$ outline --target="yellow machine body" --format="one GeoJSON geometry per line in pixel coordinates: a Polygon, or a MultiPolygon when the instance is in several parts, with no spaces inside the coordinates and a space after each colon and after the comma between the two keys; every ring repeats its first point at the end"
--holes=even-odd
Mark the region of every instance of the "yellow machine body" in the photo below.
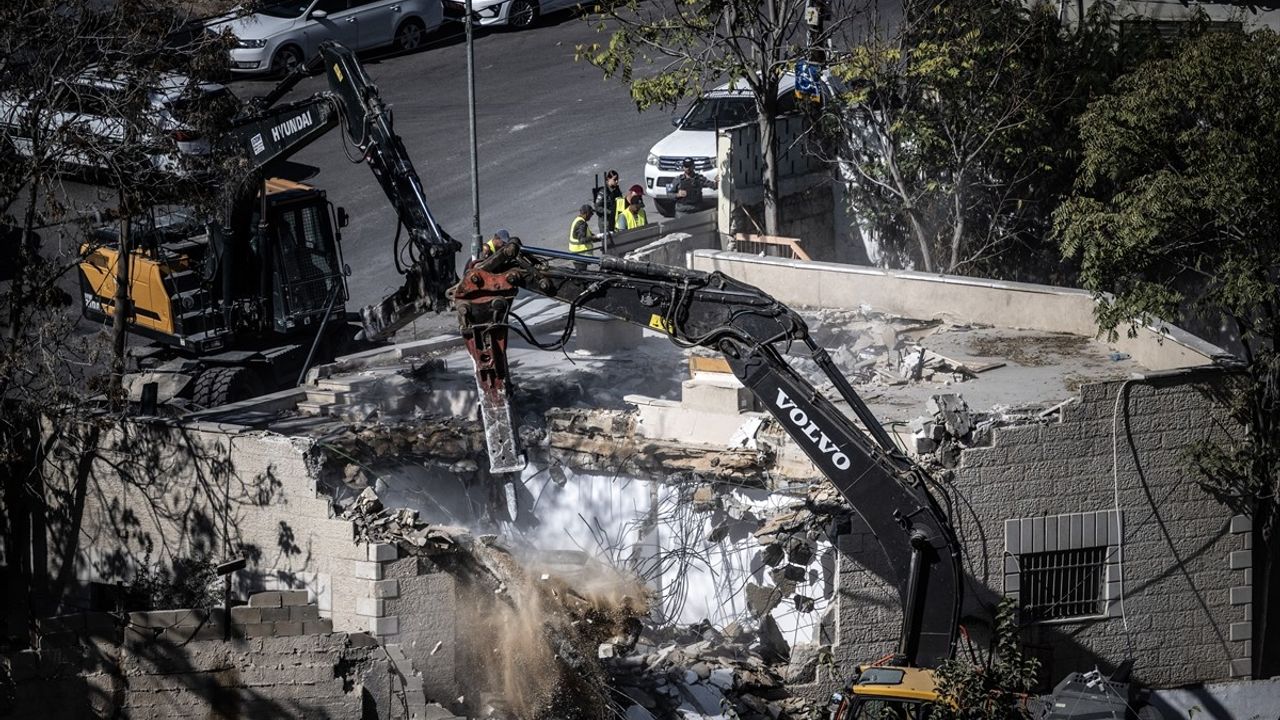
{"type": "Polygon", "coordinates": [[[954,702],[950,702],[938,693],[935,671],[922,668],[879,665],[866,665],[857,667],[854,681],[843,696],[843,706],[836,716],[841,720],[928,720],[934,716],[935,704],[940,701],[954,706],[954,702]]]}
{"type": "MultiPolygon", "coordinates": [[[[188,274],[198,269],[190,256],[182,253],[165,252],[161,258],[153,248],[139,247],[130,253],[128,294],[132,305],[132,316],[129,320],[130,329],[144,336],[174,345],[185,345],[183,329],[176,320],[184,312],[193,308],[181,308],[177,295],[180,285],[172,281],[178,273],[188,274]]],[[[83,259],[80,263],[84,312],[91,319],[114,321],[116,314],[115,302],[120,251],[116,245],[88,242],[81,249],[83,259]]],[[[269,178],[264,184],[268,196],[291,191],[317,192],[313,186],[278,178],[269,178]]],[[[187,247],[199,246],[202,251],[207,249],[207,236],[192,237],[187,247]]]]}
{"type": "MultiPolygon", "coordinates": [[[[136,250],[130,254],[128,295],[133,307],[132,325],[160,334],[173,335],[175,331],[173,299],[166,288],[164,278],[176,271],[188,269],[187,257],[172,258],[164,262],[159,261],[143,250],[136,250]]],[[[86,287],[84,299],[86,310],[114,318],[116,313],[117,276],[120,253],[116,247],[94,247],[87,244],[81,249],[84,257],[80,264],[86,287]]]]}

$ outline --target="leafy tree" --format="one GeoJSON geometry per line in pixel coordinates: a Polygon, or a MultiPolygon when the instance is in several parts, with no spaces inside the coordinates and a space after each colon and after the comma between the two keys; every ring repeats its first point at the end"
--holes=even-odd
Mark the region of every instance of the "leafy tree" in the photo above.
{"type": "Polygon", "coordinates": [[[863,229],[878,245],[886,264],[935,271],[1011,279],[1068,280],[1069,273],[1057,273],[1056,247],[1045,240],[1052,211],[1070,189],[1077,153],[1071,122],[1114,73],[1116,54],[1108,3],[1098,3],[1084,25],[1076,30],[1062,26],[1052,4],[1002,0],[974,0],[962,3],[917,0],[906,2],[906,19],[891,38],[873,37],[850,48],[832,70],[846,88],[825,113],[824,126],[834,155],[850,182],[851,206],[863,229]]]}
{"type": "Polygon", "coordinates": [[[808,53],[809,41],[817,48],[849,29],[862,14],[858,0],[829,0],[825,3],[830,22],[807,39],[805,20],[806,0],[606,0],[588,18],[602,32],[611,32],[608,42],[577,47],[577,56],[602,69],[606,77],[615,77],[629,85],[632,98],[641,111],[652,107],[674,107],[679,101],[727,81],[753,93],[763,158],[765,232],[778,233],[777,181],[778,153],[775,122],[779,114],[778,94],[780,79],[808,53]]]}
{"type": "MultiPolygon", "coordinates": [[[[1111,333],[1155,320],[1176,321],[1192,315],[1222,323],[1238,335],[1247,370],[1229,400],[1241,430],[1228,440],[1202,443],[1193,454],[1204,488],[1251,517],[1268,541],[1259,550],[1277,558],[1277,494],[1280,490],[1280,359],[1275,348],[1280,319],[1280,178],[1274,170],[1280,143],[1280,37],[1268,30],[1245,35],[1206,33],[1183,40],[1169,56],[1147,61],[1118,82],[1115,94],[1093,104],[1080,120],[1084,154],[1073,197],[1054,216],[1064,255],[1081,261],[1083,285],[1097,294],[1099,326],[1111,333]]],[[[1278,580],[1268,566],[1256,586],[1264,595],[1254,600],[1260,608],[1278,580]]]]}
{"type": "Polygon", "coordinates": [[[1039,667],[1038,661],[1024,656],[1016,622],[1014,601],[1004,598],[998,607],[991,651],[983,661],[952,659],[944,661],[937,669],[938,691],[947,701],[935,703],[933,717],[943,720],[1023,720],[1032,717],[1025,701],[1035,686],[1039,667]]]}

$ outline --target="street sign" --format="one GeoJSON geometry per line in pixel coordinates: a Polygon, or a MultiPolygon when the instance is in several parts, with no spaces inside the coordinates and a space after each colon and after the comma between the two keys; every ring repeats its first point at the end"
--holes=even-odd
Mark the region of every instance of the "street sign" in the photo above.
{"type": "Polygon", "coordinates": [[[819,76],[820,66],[802,60],[796,62],[795,77],[795,93],[798,98],[821,101],[821,94],[819,82],[819,76]]]}

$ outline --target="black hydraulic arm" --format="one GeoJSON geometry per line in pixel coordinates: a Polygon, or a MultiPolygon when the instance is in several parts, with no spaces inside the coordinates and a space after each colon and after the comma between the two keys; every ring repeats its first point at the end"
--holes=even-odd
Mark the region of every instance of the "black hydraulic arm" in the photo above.
{"type": "Polygon", "coordinates": [[[394,207],[408,237],[408,261],[405,265],[406,282],[400,289],[377,304],[361,310],[368,337],[387,337],[426,311],[444,309],[447,288],[458,282],[453,259],[462,246],[444,231],[435,220],[428,205],[421,181],[400,138],[393,130],[391,113],[351,50],[332,42],[325,42],[320,45],[320,53],[331,91],[345,117],[344,124],[349,141],[359,150],[394,207]]]}
{"type": "Polygon", "coordinates": [[[269,163],[289,158],[341,123],[351,145],[374,174],[396,213],[407,237],[406,246],[394,248],[398,259],[403,258],[404,285],[379,303],[361,310],[368,338],[388,336],[420,314],[445,307],[447,289],[457,281],[453,258],[462,247],[437,224],[427,203],[422,184],[402,140],[393,130],[391,113],[351,49],[327,40],[309,64],[292,72],[268,94],[252,100],[225,137],[231,153],[246,160],[246,177],[258,178],[269,163]],[[294,103],[276,105],[306,75],[323,70],[330,88],[294,103]]]}
{"type": "MultiPolygon", "coordinates": [[[[812,338],[802,318],[759,289],[726,276],[608,257],[592,258],[587,269],[551,261],[557,259],[583,261],[583,257],[552,250],[523,247],[515,240],[471,265],[451,293],[463,333],[474,358],[487,421],[510,416],[503,406],[507,394],[506,338],[513,295],[521,287],[569,304],[568,324],[562,336],[550,342],[533,341],[541,347],[553,347],[568,339],[577,309],[589,309],[664,332],[677,344],[710,348],[723,353],[737,377],[751,390],[863,519],[884,550],[892,576],[902,598],[904,620],[898,655],[902,663],[930,667],[952,655],[958,624],[961,595],[959,548],[948,518],[926,487],[926,472],[899,452],[866,406],[812,338]],[[862,430],[785,361],[783,352],[798,344],[815,361],[867,430],[862,430]]],[[[487,434],[509,440],[515,433],[486,427],[487,434]]]]}

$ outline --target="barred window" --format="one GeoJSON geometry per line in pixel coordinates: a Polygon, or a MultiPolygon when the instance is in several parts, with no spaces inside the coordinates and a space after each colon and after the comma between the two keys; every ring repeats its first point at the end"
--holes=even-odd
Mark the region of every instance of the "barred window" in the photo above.
{"type": "Polygon", "coordinates": [[[1005,556],[1004,593],[1017,601],[1022,623],[1120,617],[1120,599],[1124,592],[1120,548],[1123,543],[1123,512],[1118,508],[1106,510],[1005,520],[1005,556]]]}
{"type": "Polygon", "coordinates": [[[1102,615],[1106,614],[1105,579],[1106,547],[1087,548],[1023,554],[1019,556],[1020,574],[1019,591],[1022,619],[1025,623],[1102,615]]]}

